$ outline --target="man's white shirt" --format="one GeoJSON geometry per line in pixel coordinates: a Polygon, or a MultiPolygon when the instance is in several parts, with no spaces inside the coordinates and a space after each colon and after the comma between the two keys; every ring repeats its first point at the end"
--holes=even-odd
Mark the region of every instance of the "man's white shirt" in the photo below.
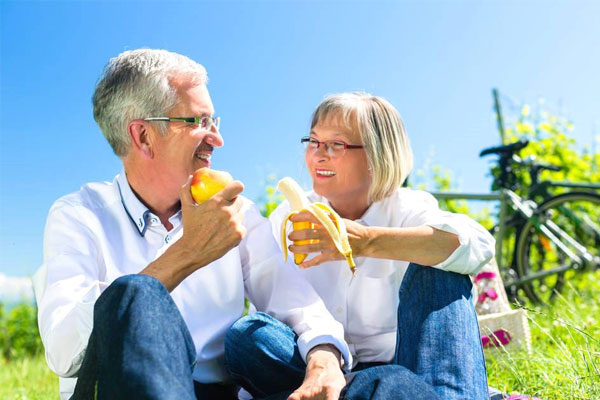
{"type": "MultiPolygon", "coordinates": [[[[396,346],[397,312],[399,301],[399,289],[409,262],[374,258],[355,257],[356,275],[352,275],[346,261],[333,261],[301,271],[304,278],[310,282],[334,317],[344,325],[346,338],[355,362],[391,362],[396,346]]],[[[455,214],[440,210],[434,197],[427,192],[401,188],[385,199],[372,204],[362,217],[355,221],[366,226],[395,227],[415,227],[425,225],[458,235],[460,245],[446,260],[432,267],[463,274],[476,274],[494,255],[494,238],[480,225],[465,215],[455,214]]],[[[272,224],[272,232],[277,242],[281,242],[281,224],[290,211],[289,203],[285,201],[269,217],[272,224]]],[[[321,202],[329,205],[327,199],[310,191],[307,196],[311,202],[321,202]]],[[[288,223],[288,235],[292,224],[288,223]]]]}
{"type": "MultiPolygon", "coordinates": [[[[78,191],[57,200],[50,209],[44,236],[44,262],[34,277],[34,286],[38,307],[39,327],[49,367],[60,376],[61,398],[69,398],[75,385],[75,377],[83,359],[93,324],[93,308],[96,300],[110,283],[121,276],[138,273],[183,235],[181,212],[171,217],[172,231],[167,231],[158,218],[143,205],[130,188],[124,172],[120,172],[111,183],[89,183],[78,191]]],[[[244,198],[244,225],[248,232],[240,244],[219,259],[193,273],[170,293],[192,336],[198,353],[193,378],[202,383],[222,382],[228,380],[223,365],[224,337],[227,330],[243,314],[245,294],[258,310],[264,311],[292,327],[298,335],[299,350],[304,359],[311,348],[320,343],[333,343],[341,352],[347,366],[352,364],[350,353],[344,339],[343,326],[333,319],[318,296],[308,283],[299,277],[299,273],[293,264],[283,264],[282,256],[271,234],[271,226],[252,202],[244,198]]]]}

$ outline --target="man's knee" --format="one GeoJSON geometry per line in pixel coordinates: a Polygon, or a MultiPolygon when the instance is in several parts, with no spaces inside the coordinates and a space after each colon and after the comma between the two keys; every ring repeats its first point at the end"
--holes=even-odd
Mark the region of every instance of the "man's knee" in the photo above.
{"type": "Polygon", "coordinates": [[[111,283],[97,300],[93,310],[95,315],[113,314],[119,310],[130,309],[135,304],[143,305],[142,309],[150,307],[156,302],[168,297],[168,292],[162,283],[157,279],[147,275],[137,274],[133,274],[120,277],[111,283]]]}

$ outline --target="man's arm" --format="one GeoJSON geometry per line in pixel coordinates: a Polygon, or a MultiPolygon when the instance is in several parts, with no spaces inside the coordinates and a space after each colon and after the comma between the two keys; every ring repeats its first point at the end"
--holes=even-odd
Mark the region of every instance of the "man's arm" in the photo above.
{"type": "Polygon", "coordinates": [[[96,300],[108,284],[100,279],[98,262],[101,258],[95,241],[93,232],[83,225],[82,221],[93,221],[94,217],[85,209],[64,200],[59,200],[52,206],[47,220],[44,238],[44,262],[33,278],[38,312],[38,326],[45,349],[46,360],[51,370],[61,377],[70,377],[76,374],[81,364],[93,323],[93,307],[96,300]]]}
{"type": "MultiPolygon", "coordinates": [[[[52,208],[48,217],[44,239],[44,263],[36,275],[35,292],[38,305],[38,323],[49,367],[61,377],[73,377],[79,369],[93,326],[93,312],[95,302],[110,282],[103,281],[100,272],[103,268],[104,256],[96,237],[109,234],[91,231],[89,224],[101,226],[96,217],[89,209],[68,201],[58,201],[52,208]]],[[[195,205],[189,193],[189,182],[182,190],[184,236],[176,242],[160,257],[148,265],[142,272],[157,278],[171,291],[192,272],[220,257],[241,240],[245,231],[241,225],[240,202],[233,198],[244,188],[238,181],[201,206],[195,205]],[[204,221],[210,227],[203,230],[204,221]]]]}

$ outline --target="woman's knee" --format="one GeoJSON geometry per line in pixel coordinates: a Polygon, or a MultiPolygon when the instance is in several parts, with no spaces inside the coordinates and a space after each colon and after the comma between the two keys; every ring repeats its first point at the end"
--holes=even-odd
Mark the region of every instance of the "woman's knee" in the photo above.
{"type": "Polygon", "coordinates": [[[424,298],[433,301],[447,303],[463,298],[470,301],[472,284],[468,275],[464,275],[427,266],[422,266],[417,264],[411,263],[408,268],[403,279],[399,293],[400,299],[400,304],[414,298],[424,298]]]}
{"type": "Polygon", "coordinates": [[[293,330],[283,323],[264,313],[258,312],[243,317],[236,321],[227,332],[225,338],[225,367],[233,377],[256,377],[266,373],[271,374],[274,370],[286,371],[297,364],[303,363],[296,344],[296,336],[293,330]]]}
{"type": "Polygon", "coordinates": [[[226,346],[236,344],[236,348],[241,343],[245,343],[252,338],[252,341],[260,339],[271,331],[278,325],[282,323],[264,312],[257,312],[255,313],[249,314],[237,320],[229,329],[226,334],[225,341],[226,346]]]}

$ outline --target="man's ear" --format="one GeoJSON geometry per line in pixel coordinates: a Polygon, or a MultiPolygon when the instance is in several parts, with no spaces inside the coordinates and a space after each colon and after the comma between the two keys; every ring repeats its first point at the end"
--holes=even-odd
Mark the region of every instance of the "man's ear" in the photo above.
{"type": "Polygon", "coordinates": [[[151,159],[154,157],[154,153],[152,143],[152,133],[148,126],[144,121],[140,120],[134,120],[129,123],[128,128],[128,133],[132,143],[132,149],[142,156],[146,158],[151,159]]]}

